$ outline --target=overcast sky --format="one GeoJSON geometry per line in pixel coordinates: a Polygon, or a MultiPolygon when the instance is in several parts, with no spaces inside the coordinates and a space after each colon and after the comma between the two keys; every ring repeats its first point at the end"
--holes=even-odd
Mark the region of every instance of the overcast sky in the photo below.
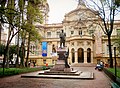
{"type": "Polygon", "coordinates": [[[65,14],[77,8],[78,3],[77,0],[47,0],[49,5],[50,10],[49,15],[49,19],[48,23],[61,23],[63,21],[64,17],[65,14]]]}
{"type": "MultiPolygon", "coordinates": [[[[47,0],[49,5],[50,10],[49,15],[49,19],[48,23],[61,23],[63,21],[64,17],[65,14],[77,8],[78,2],[78,0],[47,0]]],[[[116,20],[120,20],[120,14],[116,16],[115,19],[116,20]]]]}

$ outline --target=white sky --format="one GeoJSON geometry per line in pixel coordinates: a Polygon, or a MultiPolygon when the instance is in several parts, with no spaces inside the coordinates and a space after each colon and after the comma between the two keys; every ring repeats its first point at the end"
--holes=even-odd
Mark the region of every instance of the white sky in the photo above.
{"type": "Polygon", "coordinates": [[[61,23],[63,21],[64,17],[65,14],[77,8],[78,3],[77,0],[47,0],[49,5],[50,10],[49,15],[49,19],[48,23],[61,23]]]}
{"type": "MultiPolygon", "coordinates": [[[[61,23],[63,21],[65,14],[77,8],[78,2],[78,0],[47,0],[49,5],[50,10],[49,15],[48,23],[51,23],[49,24],[54,23],[61,23]]],[[[116,19],[114,20],[120,20],[120,14],[114,18],[116,19]]]]}

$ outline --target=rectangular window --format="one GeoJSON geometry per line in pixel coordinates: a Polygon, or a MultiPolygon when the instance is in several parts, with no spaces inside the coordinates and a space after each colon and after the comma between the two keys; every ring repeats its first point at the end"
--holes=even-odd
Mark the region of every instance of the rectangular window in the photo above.
{"type": "Polygon", "coordinates": [[[82,30],[80,30],[79,33],[80,37],[82,34],[82,30]]]}
{"type": "Polygon", "coordinates": [[[100,64],[100,59],[97,59],[97,63],[100,64]]]}
{"type": "Polygon", "coordinates": [[[46,64],[46,60],[43,60],[43,63],[46,64]]]}
{"type": "Polygon", "coordinates": [[[74,33],[74,31],[71,31],[71,35],[75,34],[74,33]]]}
{"type": "Polygon", "coordinates": [[[54,60],[52,60],[52,64],[54,64],[54,60]]]}
{"type": "Polygon", "coordinates": [[[55,65],[57,62],[57,60],[55,60],[55,65]]]}
{"type": "Polygon", "coordinates": [[[50,38],[51,38],[51,32],[47,32],[47,37],[50,38]]]}
{"type": "Polygon", "coordinates": [[[95,30],[89,30],[89,34],[92,35],[93,35],[94,31],[95,30]]]}
{"type": "Polygon", "coordinates": [[[57,38],[59,38],[59,36],[60,32],[58,30],[57,34],[57,38]]]}
{"type": "Polygon", "coordinates": [[[120,35],[120,29],[117,29],[117,35],[120,35]]]}

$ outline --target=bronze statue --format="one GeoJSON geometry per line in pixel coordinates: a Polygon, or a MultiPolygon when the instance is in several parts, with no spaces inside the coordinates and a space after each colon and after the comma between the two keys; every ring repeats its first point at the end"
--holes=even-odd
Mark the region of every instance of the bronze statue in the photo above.
{"type": "Polygon", "coordinates": [[[66,34],[67,33],[64,33],[63,29],[59,36],[60,38],[60,48],[62,48],[62,43],[63,45],[64,48],[65,46],[65,42],[66,38],[65,40],[66,34]]]}
{"type": "Polygon", "coordinates": [[[69,47],[68,50],[65,54],[65,66],[66,68],[70,68],[70,66],[68,64],[68,60],[67,60],[69,56],[69,47]]]}

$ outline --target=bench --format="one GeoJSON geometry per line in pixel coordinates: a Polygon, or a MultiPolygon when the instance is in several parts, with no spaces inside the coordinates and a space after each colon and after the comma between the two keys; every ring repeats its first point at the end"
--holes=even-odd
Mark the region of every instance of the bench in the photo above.
{"type": "Polygon", "coordinates": [[[117,83],[113,82],[111,84],[111,88],[120,88],[120,87],[117,83]]]}

